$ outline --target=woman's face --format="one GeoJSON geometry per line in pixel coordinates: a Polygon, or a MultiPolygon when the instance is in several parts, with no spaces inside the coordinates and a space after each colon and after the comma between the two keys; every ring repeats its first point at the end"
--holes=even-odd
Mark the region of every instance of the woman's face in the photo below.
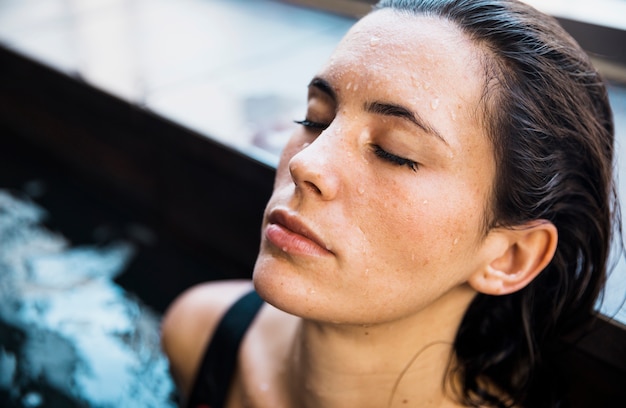
{"type": "Polygon", "coordinates": [[[404,15],[388,9],[370,14],[355,25],[339,45],[334,54],[309,85],[307,113],[282,154],[273,193],[264,216],[260,254],[254,272],[254,283],[265,300],[288,312],[313,319],[341,323],[370,324],[388,322],[419,312],[445,293],[462,284],[488,262],[485,248],[484,222],[495,172],[492,148],[481,121],[480,99],[484,89],[484,76],[480,60],[481,50],[450,23],[438,19],[404,15]]]}

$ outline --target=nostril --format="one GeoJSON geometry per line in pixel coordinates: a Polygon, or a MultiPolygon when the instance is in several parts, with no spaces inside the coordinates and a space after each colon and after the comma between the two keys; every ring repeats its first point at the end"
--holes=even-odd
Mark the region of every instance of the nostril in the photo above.
{"type": "Polygon", "coordinates": [[[296,189],[303,193],[310,194],[324,200],[330,200],[334,198],[338,190],[338,179],[333,166],[325,166],[326,162],[320,164],[319,160],[312,160],[301,151],[291,159],[288,166],[288,170],[296,189]]]}
{"type": "Polygon", "coordinates": [[[308,188],[315,193],[321,195],[322,193],[320,189],[314,183],[309,181],[305,181],[304,184],[306,188],[308,188]]]}

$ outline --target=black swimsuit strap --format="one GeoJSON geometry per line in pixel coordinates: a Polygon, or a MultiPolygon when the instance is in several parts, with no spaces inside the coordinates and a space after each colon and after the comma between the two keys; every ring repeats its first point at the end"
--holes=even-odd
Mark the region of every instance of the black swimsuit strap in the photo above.
{"type": "Polygon", "coordinates": [[[216,329],[206,350],[187,404],[188,408],[206,407],[215,408],[222,408],[225,403],[236,366],[240,344],[246,332],[264,302],[255,291],[251,291],[235,302],[224,315],[216,329]]]}

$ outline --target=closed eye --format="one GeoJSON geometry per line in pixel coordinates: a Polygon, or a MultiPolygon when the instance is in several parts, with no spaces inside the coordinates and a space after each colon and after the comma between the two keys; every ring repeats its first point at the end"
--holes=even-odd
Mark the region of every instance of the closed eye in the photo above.
{"type": "Polygon", "coordinates": [[[325,123],[316,122],[306,119],[304,120],[295,120],[294,122],[308,129],[315,130],[325,130],[329,125],[325,123]]]}
{"type": "Polygon", "coordinates": [[[393,154],[386,151],[377,145],[373,145],[374,153],[380,158],[386,161],[399,166],[406,166],[412,170],[417,172],[418,167],[418,163],[409,159],[404,158],[393,154]]]}
{"type": "MultiPolygon", "coordinates": [[[[418,167],[418,163],[412,160],[404,158],[388,152],[377,145],[373,145],[374,153],[380,158],[390,163],[400,166],[406,166],[412,170],[417,171],[418,167]]],[[[307,119],[303,120],[295,120],[294,122],[310,130],[314,130],[321,131],[325,130],[329,125],[325,123],[316,122],[307,119]]]]}

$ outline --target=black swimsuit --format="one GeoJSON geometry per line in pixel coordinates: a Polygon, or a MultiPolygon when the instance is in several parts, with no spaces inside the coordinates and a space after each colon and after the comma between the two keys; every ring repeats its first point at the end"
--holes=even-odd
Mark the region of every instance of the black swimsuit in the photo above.
{"type": "Polygon", "coordinates": [[[237,362],[238,351],[243,337],[264,302],[253,290],[242,297],[232,305],[222,318],[206,350],[187,404],[187,408],[223,408],[230,386],[237,362]]]}

